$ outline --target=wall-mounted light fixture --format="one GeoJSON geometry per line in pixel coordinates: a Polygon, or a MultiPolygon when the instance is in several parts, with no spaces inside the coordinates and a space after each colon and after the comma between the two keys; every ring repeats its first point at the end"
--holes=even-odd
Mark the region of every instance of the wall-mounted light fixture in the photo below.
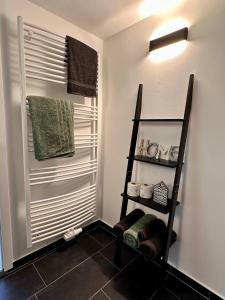
{"type": "Polygon", "coordinates": [[[188,28],[186,27],[174,32],[156,39],[150,41],[149,48],[149,50],[150,52],[159,48],[161,48],[165,46],[179,42],[183,40],[187,40],[188,38],[188,28]]]}

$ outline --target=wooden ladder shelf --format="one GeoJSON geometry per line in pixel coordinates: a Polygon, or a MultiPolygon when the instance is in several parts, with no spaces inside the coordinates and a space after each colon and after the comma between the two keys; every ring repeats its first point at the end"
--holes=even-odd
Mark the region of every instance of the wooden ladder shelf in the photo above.
{"type": "MultiPolygon", "coordinates": [[[[192,99],[194,79],[194,75],[191,73],[189,80],[184,117],[183,119],[141,119],[142,101],[143,84],[139,84],[137,100],[135,114],[133,121],[133,127],[129,153],[128,160],[125,183],[124,188],[124,192],[121,194],[123,198],[121,211],[120,220],[126,216],[127,212],[128,201],[131,200],[135,202],[168,215],[166,248],[162,257],[162,262],[167,263],[171,241],[174,220],[176,208],[178,204],[177,200],[180,183],[182,169],[186,143],[189,124],[192,103],[192,99]],[[134,161],[141,161],[141,162],[153,164],[170,168],[175,168],[175,173],[172,194],[172,198],[168,200],[168,205],[166,206],[161,205],[152,201],[152,199],[145,199],[138,197],[132,197],[127,195],[127,191],[128,183],[131,181],[134,161]],[[139,126],[141,122],[150,122],[154,123],[161,122],[172,123],[176,122],[182,124],[181,137],[180,136],[179,150],[177,162],[174,162],[161,159],[153,159],[142,156],[135,156],[135,150],[136,150],[138,134],[139,130],[139,126]]],[[[115,255],[115,259],[119,255],[118,250],[120,253],[120,246],[118,241],[115,255]]]]}

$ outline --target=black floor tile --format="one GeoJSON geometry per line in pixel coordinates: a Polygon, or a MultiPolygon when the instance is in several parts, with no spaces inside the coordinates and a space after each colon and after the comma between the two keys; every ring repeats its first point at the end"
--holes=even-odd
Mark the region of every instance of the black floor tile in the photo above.
{"type": "Polygon", "coordinates": [[[55,252],[51,253],[51,254],[44,257],[35,263],[35,266],[43,278],[46,283],[48,284],[53,281],[66,272],[70,270],[77,265],[87,258],[95,252],[102,248],[101,246],[88,235],[85,234],[80,236],[75,240],[71,243],[59,249],[55,252]]]}
{"type": "MultiPolygon", "coordinates": [[[[121,251],[121,260],[119,264],[116,264],[117,267],[122,268],[126,266],[134,257],[138,255],[138,252],[128,246],[124,244],[123,245],[121,251]]],[[[114,259],[115,250],[116,242],[113,242],[101,251],[102,254],[114,264],[115,264],[114,259]]]]}
{"type": "Polygon", "coordinates": [[[96,228],[90,231],[89,234],[90,235],[94,238],[103,246],[105,246],[117,238],[112,234],[103,228],[101,227],[96,227],[96,228]]]}
{"type": "Polygon", "coordinates": [[[179,300],[179,298],[178,298],[169,291],[165,289],[163,289],[158,292],[156,294],[153,299],[154,300],[179,300]]]}
{"type": "Polygon", "coordinates": [[[90,299],[92,300],[109,300],[109,298],[101,291],[100,291],[92,298],[90,299]]]}
{"type": "Polygon", "coordinates": [[[28,300],[37,300],[36,296],[33,296],[27,299],[28,300]]]}
{"type": "Polygon", "coordinates": [[[165,286],[171,291],[178,297],[183,300],[202,300],[206,298],[204,297],[187,285],[182,282],[176,278],[172,276],[169,276],[165,283],[165,286]]]}
{"type": "Polygon", "coordinates": [[[39,300],[86,300],[90,297],[102,287],[109,280],[117,273],[117,269],[112,266],[101,254],[97,254],[87,260],[76,268],[59,279],[44,289],[44,290],[37,294],[39,300]]]}
{"type": "Polygon", "coordinates": [[[159,286],[160,279],[161,273],[160,269],[152,263],[145,261],[142,256],[141,256],[136,259],[121,272],[110,281],[108,285],[103,289],[110,298],[110,299],[115,300],[131,299],[132,300],[146,300],[150,298],[159,286]]]}
{"type": "Polygon", "coordinates": [[[191,287],[198,292],[208,298],[209,298],[210,294],[209,290],[192,279],[183,273],[173,267],[171,269],[171,273],[178,279],[179,279],[189,286],[191,287]]]}
{"type": "Polygon", "coordinates": [[[44,287],[44,285],[40,277],[33,266],[34,265],[30,265],[22,269],[7,277],[0,280],[0,300],[24,300],[28,298],[34,294],[39,290],[44,287]]]}

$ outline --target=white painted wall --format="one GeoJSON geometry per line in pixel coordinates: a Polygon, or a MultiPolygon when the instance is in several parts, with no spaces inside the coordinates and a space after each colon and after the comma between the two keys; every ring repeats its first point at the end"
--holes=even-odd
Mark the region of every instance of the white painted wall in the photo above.
{"type": "MultiPolygon", "coordinates": [[[[225,238],[223,232],[225,225],[224,213],[225,209],[225,191],[224,187],[225,171],[224,165],[225,142],[224,136],[225,128],[224,117],[225,109],[225,40],[223,36],[225,5],[224,0],[185,0],[176,10],[162,16],[149,18],[106,40],[104,44],[104,178],[103,205],[103,220],[112,225],[119,220],[121,205],[120,194],[123,190],[131,133],[138,86],[140,82],[144,82],[143,109],[143,117],[181,117],[184,109],[189,74],[194,73],[196,79],[194,89],[193,105],[187,151],[187,163],[184,170],[184,188],[180,196],[182,204],[177,210],[175,228],[179,235],[179,240],[171,250],[170,261],[177,268],[225,298],[225,286],[224,282],[225,266],[225,238]],[[169,61],[158,64],[154,63],[149,59],[148,50],[148,43],[153,32],[165,22],[173,21],[178,18],[185,18],[190,24],[190,41],[186,50],[179,56],[169,61]]],[[[179,139],[177,127],[145,127],[143,131],[145,136],[162,143],[175,143],[179,139]]],[[[171,171],[155,166],[142,166],[142,172],[139,164],[137,180],[148,182],[156,182],[162,178],[168,183],[171,179],[171,171]]]]}
{"type": "MultiPolygon", "coordinates": [[[[8,148],[8,152],[10,172],[10,184],[12,215],[13,249],[13,257],[14,261],[46,245],[48,243],[43,243],[27,250],[26,241],[25,207],[24,198],[22,165],[22,151],[21,128],[21,120],[20,109],[21,97],[20,84],[18,43],[17,28],[17,16],[22,16],[27,22],[47,28],[52,31],[62,35],[70,35],[89,45],[98,51],[101,57],[103,50],[103,44],[102,40],[91,34],[25,0],[2,0],[0,10],[0,20],[1,42],[3,70],[3,77],[5,92],[6,113],[8,148]]],[[[102,70],[100,66],[99,75],[99,99],[101,102],[102,84],[102,70]]],[[[100,198],[98,204],[98,215],[100,214],[101,208],[100,198]]]]}
{"type": "Polygon", "coordinates": [[[12,268],[13,255],[12,238],[12,233],[11,210],[10,196],[9,181],[8,158],[7,138],[6,133],[7,132],[6,127],[5,101],[2,73],[1,54],[1,48],[0,50],[0,115],[0,154],[1,152],[0,159],[0,186],[1,190],[0,205],[0,222],[1,226],[0,249],[1,253],[0,254],[0,267],[2,272],[2,268],[6,270],[12,268]]]}

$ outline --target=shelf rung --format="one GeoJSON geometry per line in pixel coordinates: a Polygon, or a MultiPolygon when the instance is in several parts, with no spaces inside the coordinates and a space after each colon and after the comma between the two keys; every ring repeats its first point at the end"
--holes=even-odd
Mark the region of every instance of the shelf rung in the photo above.
{"type": "Polygon", "coordinates": [[[134,119],[131,121],[138,122],[179,122],[183,123],[184,121],[184,119],[169,119],[163,118],[161,119],[134,119]]]}
{"type": "MultiPolygon", "coordinates": [[[[147,199],[139,197],[132,197],[123,193],[122,192],[121,196],[133,201],[140,204],[155,210],[163,214],[167,214],[169,213],[172,206],[172,199],[168,199],[168,203],[167,206],[165,206],[156,202],[155,203],[151,197],[151,199],[147,199]]],[[[177,206],[181,203],[177,202],[177,206]]]]}
{"type": "Polygon", "coordinates": [[[170,161],[162,159],[158,159],[146,157],[146,156],[137,155],[132,158],[133,157],[127,157],[127,159],[131,159],[142,162],[147,163],[158,165],[170,168],[176,168],[178,165],[178,163],[173,161],[170,161]]]}

